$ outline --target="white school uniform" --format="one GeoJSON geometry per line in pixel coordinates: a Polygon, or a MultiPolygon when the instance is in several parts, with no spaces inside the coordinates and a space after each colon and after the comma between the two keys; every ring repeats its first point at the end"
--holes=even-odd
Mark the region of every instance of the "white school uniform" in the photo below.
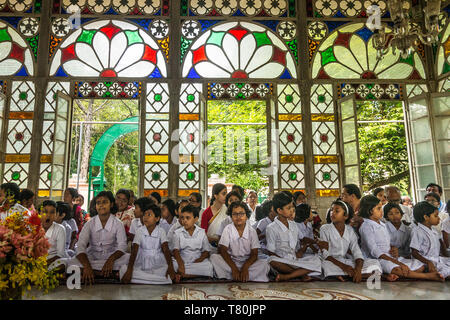
{"type": "Polygon", "coordinates": [[[197,222],[196,221],[196,225],[201,226],[201,221],[202,215],[205,210],[204,208],[200,208],[199,213],[199,218],[197,222]]]}
{"type": "Polygon", "coordinates": [[[129,233],[135,235],[138,228],[140,228],[142,225],[140,218],[134,218],[132,221],[129,229],[129,233]]]}
{"type": "Polygon", "coordinates": [[[231,217],[227,215],[222,221],[219,227],[216,232],[216,235],[220,237],[221,237],[222,234],[224,229],[227,225],[232,224],[232,219],[231,217]]]}
{"type": "MultiPolygon", "coordinates": [[[[445,278],[450,277],[450,258],[446,257],[439,256],[440,252],[440,246],[439,235],[436,230],[430,229],[421,223],[419,223],[418,227],[412,230],[410,247],[417,250],[421,256],[433,262],[435,266],[437,271],[445,278]]],[[[412,260],[419,261],[414,259],[412,260]]]]}
{"type": "Polygon", "coordinates": [[[22,215],[31,213],[29,211],[29,210],[18,203],[15,203],[11,208],[6,211],[2,212],[0,212],[0,221],[4,220],[11,215],[18,212],[22,214],[22,215]]]}
{"type": "MultiPolygon", "coordinates": [[[[321,276],[321,262],[319,257],[317,254],[305,255],[301,258],[296,258],[296,253],[300,247],[300,244],[298,238],[298,227],[294,221],[288,220],[288,228],[276,217],[272,223],[268,225],[266,229],[267,249],[269,251],[276,254],[277,256],[272,255],[268,259],[268,263],[274,261],[286,264],[294,268],[302,268],[312,271],[307,275],[314,276],[321,276]]],[[[272,268],[275,273],[276,270],[272,268]]]]}
{"type": "MultiPolygon", "coordinates": [[[[269,224],[273,222],[269,217],[266,217],[260,220],[259,220],[255,229],[259,229],[260,231],[260,235],[266,235],[266,229],[269,224]]],[[[267,242],[266,238],[262,238],[264,239],[260,240],[261,249],[266,249],[267,242]]]]}
{"type": "Polygon", "coordinates": [[[320,231],[320,240],[328,242],[328,250],[321,250],[319,254],[322,261],[322,266],[324,277],[335,276],[343,276],[347,275],[341,268],[330,261],[326,260],[330,256],[341,262],[354,268],[356,259],[363,259],[364,261],[362,269],[362,274],[369,274],[376,270],[382,273],[381,264],[375,259],[365,259],[358,244],[358,238],[355,232],[351,226],[345,225],[345,229],[342,237],[332,222],[321,226],[320,231]],[[350,248],[352,254],[352,258],[347,258],[347,253],[350,248]]]}
{"type": "Polygon", "coordinates": [[[72,218],[67,221],[67,222],[72,229],[72,232],[76,231],[78,235],[79,230],[76,222],[74,218],[72,218]]]}
{"type": "MultiPolygon", "coordinates": [[[[133,243],[139,245],[139,249],[134,266],[131,283],[150,284],[171,284],[172,282],[169,276],[166,276],[168,265],[161,247],[163,243],[167,242],[167,237],[164,229],[157,225],[150,235],[146,226],[139,227],[136,232],[133,243]]],[[[123,265],[120,269],[120,278],[122,278],[128,267],[127,265],[123,265]]]]}
{"type": "MultiPolygon", "coordinates": [[[[299,241],[306,237],[307,238],[314,240],[314,237],[312,224],[311,222],[307,222],[306,226],[304,222],[298,223],[296,221],[296,224],[298,228],[299,231],[298,236],[299,241]]],[[[306,254],[314,254],[314,251],[310,248],[308,247],[305,253],[306,254]]]]}
{"type": "Polygon", "coordinates": [[[167,235],[169,250],[172,251],[173,251],[174,247],[174,235],[177,230],[181,228],[182,228],[182,226],[179,221],[178,219],[177,222],[171,226],[168,232],[167,231],[167,235]]]}
{"type": "MultiPolygon", "coordinates": [[[[388,260],[378,258],[383,254],[392,257],[389,252],[391,247],[390,242],[390,236],[385,224],[381,221],[378,223],[370,219],[365,218],[359,230],[361,241],[361,247],[364,258],[378,259],[384,273],[391,273],[392,269],[400,266],[388,260]]],[[[420,261],[408,259],[400,257],[396,260],[408,266],[410,270],[417,270],[424,265],[420,261]]]]}
{"type": "Polygon", "coordinates": [[[399,252],[399,256],[404,257],[409,257],[411,254],[410,246],[411,236],[411,228],[403,223],[402,222],[398,231],[395,226],[389,221],[386,223],[386,227],[389,233],[390,237],[390,245],[398,248],[399,252]]]}
{"type": "MultiPolygon", "coordinates": [[[[178,229],[174,232],[173,239],[173,250],[178,249],[185,266],[185,274],[190,275],[196,275],[200,276],[213,277],[214,274],[212,265],[208,257],[201,262],[194,263],[194,261],[201,256],[202,252],[207,251],[211,252],[211,248],[205,230],[198,226],[194,225],[195,229],[192,235],[192,237],[184,227],[178,229]]],[[[173,263],[175,271],[178,272],[178,264],[175,258],[173,259],[173,263]]]]}
{"type": "MultiPolygon", "coordinates": [[[[228,252],[231,258],[240,270],[244,263],[249,259],[252,249],[259,249],[260,247],[258,237],[256,232],[247,221],[241,238],[239,233],[233,223],[226,226],[223,231],[219,244],[228,248],[227,252],[228,252]]],[[[258,259],[248,268],[249,281],[262,282],[268,282],[268,272],[271,271],[266,259],[258,259]]],[[[210,258],[216,274],[219,279],[226,279],[233,280],[231,268],[226,262],[220,254],[213,254],[210,258]]]]}
{"type": "Polygon", "coordinates": [[[166,236],[170,228],[178,222],[178,218],[176,217],[174,217],[172,221],[173,222],[169,224],[166,219],[160,219],[160,221],[159,226],[165,230],[166,236]]]}
{"type": "Polygon", "coordinates": [[[75,251],[70,249],[69,248],[71,243],[72,235],[72,229],[68,223],[67,220],[63,220],[61,224],[65,229],[66,233],[66,240],[65,245],[66,255],[71,258],[74,256],[75,256],[75,251]]]}
{"type": "Polygon", "coordinates": [[[57,267],[62,264],[66,267],[67,261],[67,257],[65,248],[66,234],[65,228],[61,225],[55,222],[54,222],[46,232],[45,236],[48,240],[50,244],[50,249],[49,247],[47,259],[50,259],[56,256],[60,258],[48,265],[48,269],[51,270],[57,267]]]}
{"type": "MultiPolygon", "coordinates": [[[[111,213],[104,228],[103,227],[98,215],[90,219],[84,226],[79,235],[76,254],[78,255],[82,253],[86,254],[93,270],[101,270],[109,257],[117,251],[122,251],[125,255],[114,261],[113,270],[119,270],[122,265],[126,265],[128,263],[129,255],[126,251],[127,247],[127,240],[124,226],[122,222],[111,213]]],[[[83,268],[82,263],[75,257],[69,261],[69,265],[73,264],[83,268]]]]}
{"type": "MultiPolygon", "coordinates": [[[[442,223],[442,232],[445,232],[450,238],[450,219],[448,216],[442,223]]],[[[449,256],[450,256],[450,247],[446,249],[448,257],[449,256]]]]}
{"type": "MultiPolygon", "coordinates": [[[[401,220],[412,225],[413,225],[415,220],[413,216],[413,209],[402,204],[399,204],[399,205],[403,212],[403,215],[401,220]]],[[[384,209],[384,206],[383,207],[384,209]]]]}

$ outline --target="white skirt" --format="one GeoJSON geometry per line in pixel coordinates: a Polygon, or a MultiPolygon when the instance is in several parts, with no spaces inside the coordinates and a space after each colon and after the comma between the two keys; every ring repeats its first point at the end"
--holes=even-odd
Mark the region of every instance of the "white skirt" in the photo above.
{"type": "MultiPolygon", "coordinates": [[[[323,273],[325,278],[331,276],[346,276],[347,274],[338,266],[332,262],[327,260],[322,260],[322,265],[323,273]]],[[[382,269],[380,264],[377,259],[365,259],[363,265],[361,274],[370,274],[376,270],[382,273],[382,269]]],[[[354,268],[355,267],[355,263],[353,259],[348,259],[340,257],[335,257],[335,259],[341,262],[354,268]]]]}
{"type": "MultiPolygon", "coordinates": [[[[414,259],[407,259],[402,257],[398,257],[397,260],[402,263],[406,265],[407,265],[410,270],[415,271],[421,268],[424,264],[418,260],[414,259]]],[[[397,267],[399,267],[400,266],[390,261],[382,259],[378,259],[381,265],[382,269],[384,273],[390,274],[393,269],[397,267]]]]}
{"type": "MultiPolygon", "coordinates": [[[[184,263],[185,269],[185,274],[188,275],[192,275],[209,277],[213,277],[214,275],[213,266],[210,260],[208,258],[198,263],[184,263]]],[[[178,266],[177,262],[173,257],[172,262],[173,260],[173,265],[175,272],[178,272],[178,266]]]]}
{"type": "MultiPolygon", "coordinates": [[[[169,275],[166,276],[167,269],[168,267],[166,263],[166,265],[162,265],[156,268],[148,270],[143,270],[138,266],[134,266],[132,276],[131,283],[136,284],[172,284],[172,281],[169,275]]],[[[127,265],[122,265],[119,272],[120,280],[126,272],[128,267],[127,265]]]]}
{"type": "MultiPolygon", "coordinates": [[[[322,266],[321,261],[318,255],[314,254],[310,255],[305,255],[301,258],[292,259],[288,258],[280,258],[276,256],[271,256],[267,259],[269,263],[273,261],[282,263],[288,265],[293,268],[301,268],[312,271],[307,275],[312,276],[321,276],[322,266]]],[[[272,269],[275,273],[279,272],[273,268],[272,269]]]]}
{"type": "MultiPolygon", "coordinates": [[[[260,282],[269,282],[268,275],[270,267],[266,260],[257,259],[248,269],[249,277],[249,281],[260,282]]],[[[214,268],[214,271],[218,279],[224,279],[233,280],[231,268],[226,262],[220,254],[213,254],[210,258],[212,264],[214,268]]],[[[246,261],[233,260],[237,267],[240,269],[245,262],[246,261]]]]}
{"type": "MultiPolygon", "coordinates": [[[[105,263],[106,263],[107,259],[103,259],[97,260],[91,255],[87,253],[87,256],[93,270],[97,270],[100,271],[102,270],[105,263]]],[[[128,265],[128,261],[130,257],[130,253],[125,253],[125,254],[114,262],[113,269],[115,271],[119,271],[122,265],[128,265]]],[[[71,265],[76,265],[80,267],[81,268],[83,268],[83,266],[80,262],[76,257],[73,258],[68,260],[67,265],[68,268],[71,265]]]]}

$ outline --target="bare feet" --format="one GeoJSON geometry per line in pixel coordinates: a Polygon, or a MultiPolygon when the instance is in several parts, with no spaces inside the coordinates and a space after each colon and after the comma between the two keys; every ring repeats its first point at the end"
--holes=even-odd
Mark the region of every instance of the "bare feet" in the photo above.
{"type": "Polygon", "coordinates": [[[301,277],[301,281],[304,282],[309,282],[313,280],[313,278],[307,275],[305,275],[301,277]]]}
{"type": "Polygon", "coordinates": [[[386,276],[386,279],[391,282],[396,281],[399,277],[399,276],[394,274],[390,274],[386,276]]]}
{"type": "Polygon", "coordinates": [[[430,274],[430,280],[435,281],[445,282],[445,278],[439,273],[438,272],[434,272],[430,274]]]}
{"type": "Polygon", "coordinates": [[[278,274],[275,279],[276,282],[285,281],[287,279],[286,276],[287,275],[279,274],[278,274]]]}
{"type": "Polygon", "coordinates": [[[175,276],[175,283],[180,283],[181,279],[181,275],[177,274],[175,276]]]}
{"type": "Polygon", "coordinates": [[[345,282],[345,279],[341,276],[337,276],[338,280],[342,282],[345,282]]]}

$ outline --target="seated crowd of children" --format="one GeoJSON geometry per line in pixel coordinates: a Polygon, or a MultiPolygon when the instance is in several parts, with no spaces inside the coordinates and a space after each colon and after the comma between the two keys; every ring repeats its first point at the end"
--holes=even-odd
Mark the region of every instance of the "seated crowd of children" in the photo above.
{"type": "MultiPolygon", "coordinates": [[[[442,281],[450,278],[449,221],[450,202],[441,202],[442,188],[432,182],[427,188],[425,199],[414,206],[402,202],[400,191],[397,187],[376,188],[372,194],[363,197],[355,184],[344,185],[340,198],[333,201],[326,215],[326,223],[322,224],[320,218],[314,214],[303,193],[282,191],[257,206],[257,194],[254,190],[247,193],[247,202],[243,202],[245,194],[243,187],[234,186],[230,193],[224,184],[217,183],[213,187],[209,208],[202,210],[202,194],[194,192],[186,199],[176,202],[169,198],[161,203],[161,196],[155,192],[148,197],[136,199],[130,190],[120,189],[115,195],[109,191],[99,192],[89,205],[89,214],[80,208],[85,200],[71,187],[64,192],[64,201],[45,200],[38,208],[42,225],[51,246],[48,253],[48,268],[63,273],[71,264],[81,268],[82,282],[92,284],[98,279],[116,279],[123,283],[162,284],[178,283],[186,279],[203,277],[220,280],[267,282],[271,279],[277,281],[327,279],[350,280],[357,283],[378,271],[384,280],[415,279],[442,281]]],[[[0,185],[0,221],[15,212],[27,213],[34,211],[34,194],[28,190],[20,190],[14,182],[0,185]]]]}

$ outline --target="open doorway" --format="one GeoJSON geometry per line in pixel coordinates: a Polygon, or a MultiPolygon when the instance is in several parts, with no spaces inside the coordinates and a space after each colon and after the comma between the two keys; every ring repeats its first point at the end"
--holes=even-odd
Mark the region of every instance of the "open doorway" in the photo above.
{"type": "Polygon", "coordinates": [[[266,114],[267,106],[266,101],[256,100],[209,100],[207,104],[208,156],[208,195],[211,195],[212,185],[219,182],[224,183],[230,191],[232,184],[237,184],[248,190],[254,190],[258,192],[258,203],[262,202],[269,194],[269,178],[267,174],[268,159],[267,136],[267,118],[266,114]]]}
{"type": "Polygon", "coordinates": [[[73,103],[71,146],[69,180],[68,186],[76,188],[85,198],[85,203],[101,190],[109,190],[114,193],[121,188],[132,190],[136,194],[138,193],[139,161],[139,105],[138,100],[102,99],[76,99],[73,103]],[[89,184],[89,174],[91,178],[91,194],[88,196],[89,184]]]}

